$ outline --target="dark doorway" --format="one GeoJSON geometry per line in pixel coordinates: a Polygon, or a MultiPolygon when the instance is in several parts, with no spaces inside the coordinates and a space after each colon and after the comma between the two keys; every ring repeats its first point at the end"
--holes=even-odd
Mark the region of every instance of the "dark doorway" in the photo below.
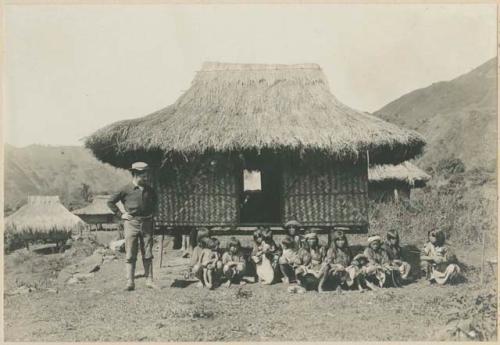
{"type": "Polygon", "coordinates": [[[281,224],[281,208],[280,197],[282,173],[281,167],[279,163],[268,160],[261,160],[248,165],[241,170],[240,197],[240,223],[245,224],[281,224]]]}

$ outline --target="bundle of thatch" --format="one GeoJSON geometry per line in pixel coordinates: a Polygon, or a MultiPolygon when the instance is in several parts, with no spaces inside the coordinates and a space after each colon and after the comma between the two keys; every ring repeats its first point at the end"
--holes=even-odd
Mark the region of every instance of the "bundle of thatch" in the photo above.
{"type": "Polygon", "coordinates": [[[429,179],[432,177],[408,161],[398,165],[375,165],[369,169],[369,183],[401,182],[405,183],[412,187],[423,187],[429,179]]]}
{"type": "Polygon", "coordinates": [[[43,240],[56,242],[65,240],[70,236],[72,231],[80,230],[84,228],[85,224],[80,218],[74,215],[61,204],[58,196],[29,196],[27,204],[5,219],[5,228],[8,233],[20,235],[26,240],[43,240]]]}
{"type": "Polygon", "coordinates": [[[317,64],[285,65],[268,65],[205,63],[196,76],[190,88],[172,105],[142,118],[117,122],[101,129],[86,139],[85,145],[101,160],[120,167],[128,167],[133,160],[143,158],[145,153],[159,162],[182,157],[187,158],[213,152],[239,152],[247,150],[269,150],[275,152],[321,152],[334,159],[353,159],[369,150],[371,163],[400,163],[420,153],[425,143],[423,138],[416,132],[400,128],[378,118],[350,108],[338,101],[331,93],[326,78],[317,64]]]}

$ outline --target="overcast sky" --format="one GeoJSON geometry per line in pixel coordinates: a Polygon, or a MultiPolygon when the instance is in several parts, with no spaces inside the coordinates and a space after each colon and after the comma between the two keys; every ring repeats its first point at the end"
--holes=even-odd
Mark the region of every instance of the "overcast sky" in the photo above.
{"type": "Polygon", "coordinates": [[[449,80],[474,68],[496,55],[496,5],[210,5],[198,5],[18,6],[10,5],[5,10],[6,49],[4,58],[5,96],[5,141],[16,146],[23,146],[34,143],[82,145],[81,139],[104,125],[118,120],[143,116],[171,104],[185,90],[204,61],[215,61],[249,63],[317,63],[321,65],[329,81],[331,91],[345,104],[362,111],[374,111],[409,91],[443,80],[449,80]]]}

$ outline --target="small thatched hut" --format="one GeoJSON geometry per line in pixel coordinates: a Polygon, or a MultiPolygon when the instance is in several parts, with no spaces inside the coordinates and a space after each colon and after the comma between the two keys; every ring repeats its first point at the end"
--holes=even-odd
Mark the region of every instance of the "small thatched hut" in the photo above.
{"type": "Polygon", "coordinates": [[[156,226],[239,226],[264,224],[274,226],[292,218],[297,219],[307,226],[347,226],[353,229],[366,229],[368,224],[368,161],[378,164],[389,163],[396,164],[409,159],[420,153],[425,143],[418,133],[400,128],[378,118],[350,108],[338,101],[330,92],[327,81],[320,67],[316,64],[282,65],[205,63],[190,87],[174,104],[142,118],[117,122],[101,129],[86,139],[86,146],[91,149],[97,158],[118,167],[129,167],[132,162],[138,160],[145,161],[154,166],[154,182],[160,196],[159,208],[156,217],[156,226]]]}
{"type": "Polygon", "coordinates": [[[70,237],[72,232],[82,230],[85,226],[84,222],[78,217],[74,215],[61,204],[58,196],[29,196],[27,203],[14,213],[5,219],[5,225],[6,233],[19,235],[27,242],[41,240],[49,242],[63,242],[70,237]]]}
{"type": "Polygon", "coordinates": [[[408,161],[398,165],[376,165],[369,168],[369,197],[371,200],[385,202],[389,201],[410,200],[411,189],[424,187],[432,177],[408,161]]]}
{"type": "MultiPolygon", "coordinates": [[[[108,206],[107,203],[110,197],[109,195],[97,195],[93,197],[92,203],[82,208],[73,211],[71,212],[81,218],[84,222],[88,224],[95,225],[97,228],[102,229],[104,224],[110,224],[114,223],[114,214],[108,206]]],[[[118,207],[123,211],[123,206],[118,202],[118,207]]]]}

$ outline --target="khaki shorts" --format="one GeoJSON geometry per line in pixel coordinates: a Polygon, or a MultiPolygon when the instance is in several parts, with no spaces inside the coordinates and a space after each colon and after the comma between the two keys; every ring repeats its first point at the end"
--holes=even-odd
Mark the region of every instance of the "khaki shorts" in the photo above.
{"type": "Polygon", "coordinates": [[[128,263],[132,263],[136,262],[139,246],[140,245],[143,259],[153,259],[153,224],[151,219],[141,220],[132,219],[124,221],[124,232],[125,242],[126,260],[128,263]]]}

